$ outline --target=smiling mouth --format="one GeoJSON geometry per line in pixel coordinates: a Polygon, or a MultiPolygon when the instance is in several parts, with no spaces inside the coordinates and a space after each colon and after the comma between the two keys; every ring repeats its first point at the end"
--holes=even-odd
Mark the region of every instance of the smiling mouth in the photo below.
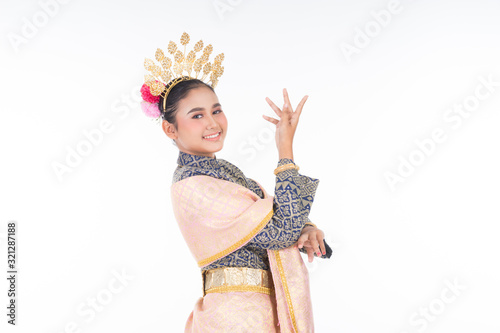
{"type": "Polygon", "coordinates": [[[205,136],[202,138],[210,140],[213,139],[218,139],[216,138],[220,137],[221,133],[220,131],[216,133],[211,135],[205,136]]]}

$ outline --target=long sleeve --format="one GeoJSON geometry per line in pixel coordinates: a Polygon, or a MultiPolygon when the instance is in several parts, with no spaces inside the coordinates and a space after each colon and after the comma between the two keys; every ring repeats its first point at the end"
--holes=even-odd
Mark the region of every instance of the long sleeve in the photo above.
{"type": "MultiPolygon", "coordinates": [[[[320,180],[299,174],[296,169],[289,169],[279,172],[276,176],[276,181],[273,206],[274,214],[271,219],[263,229],[249,241],[249,245],[264,249],[277,250],[289,247],[299,240],[298,239],[306,222],[310,221],[308,217],[314,198],[317,187],[320,180]]],[[[278,161],[278,166],[291,163],[295,164],[292,159],[284,158],[278,161]]]]}

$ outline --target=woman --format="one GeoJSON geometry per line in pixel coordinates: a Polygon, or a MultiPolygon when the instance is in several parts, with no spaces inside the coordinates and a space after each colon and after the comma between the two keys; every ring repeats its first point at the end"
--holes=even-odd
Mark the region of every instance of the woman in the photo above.
{"type": "Polygon", "coordinates": [[[329,259],[331,250],[324,240],[324,233],[309,220],[308,216],[319,180],[299,174],[293,159],[292,141],[306,97],[301,100],[296,111],[292,110],[286,90],[283,91],[285,104],[282,111],[269,99],[265,99],[281,119],[263,117],[276,125],[276,142],[279,154],[278,167],[275,171],[276,179],[275,196],[270,196],[258,182],[245,176],[239,168],[226,160],[216,158],[215,153],[222,149],[228,126],[222,107],[212,86],[190,75],[169,82],[158,101],[163,130],[179,149],[178,164],[173,176],[171,195],[175,216],[184,237],[201,270],[203,297],[199,298],[186,323],[185,332],[314,332],[308,273],[299,252],[307,253],[311,263],[314,255],[329,259]]]}

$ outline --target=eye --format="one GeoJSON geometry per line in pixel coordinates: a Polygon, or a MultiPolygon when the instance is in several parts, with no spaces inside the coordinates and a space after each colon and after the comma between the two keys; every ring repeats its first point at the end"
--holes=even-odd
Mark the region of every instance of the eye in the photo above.
{"type": "MultiPolygon", "coordinates": [[[[202,115],[203,114],[198,114],[194,116],[191,118],[195,119],[199,119],[201,118],[197,118],[197,117],[202,115]]],[[[218,110],[216,110],[213,112],[217,114],[223,111],[220,109],[218,110]]]]}

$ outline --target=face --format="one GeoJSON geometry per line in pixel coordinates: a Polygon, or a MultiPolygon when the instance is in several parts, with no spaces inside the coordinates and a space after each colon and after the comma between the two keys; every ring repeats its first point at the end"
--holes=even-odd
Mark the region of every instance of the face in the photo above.
{"type": "Polygon", "coordinates": [[[189,91],[185,98],[179,102],[176,117],[178,127],[177,131],[173,125],[164,120],[162,124],[163,129],[168,137],[175,140],[178,148],[182,151],[190,154],[206,156],[214,158],[216,153],[222,149],[227,129],[227,120],[216,95],[212,90],[207,87],[199,87],[189,91]],[[212,135],[219,134],[216,138],[205,138],[212,135]]]}

